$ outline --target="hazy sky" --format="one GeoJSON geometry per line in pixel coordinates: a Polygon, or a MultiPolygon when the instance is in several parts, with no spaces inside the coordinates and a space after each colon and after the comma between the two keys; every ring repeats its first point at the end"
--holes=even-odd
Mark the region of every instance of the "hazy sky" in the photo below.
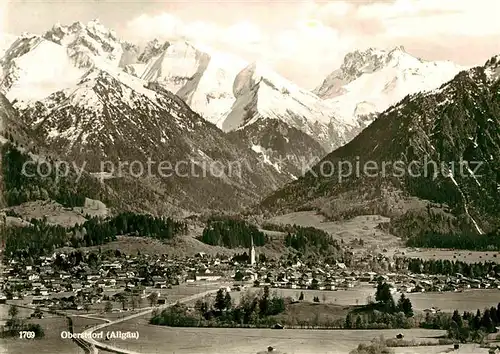
{"type": "Polygon", "coordinates": [[[326,75],[340,65],[345,54],[351,50],[369,47],[391,47],[403,44],[408,52],[426,59],[449,59],[463,65],[482,65],[490,56],[500,53],[500,0],[454,0],[330,1],[272,0],[195,1],[115,0],[12,0],[7,3],[0,0],[4,32],[18,34],[25,31],[42,33],[58,22],[68,24],[77,21],[85,22],[97,18],[105,25],[115,30],[122,38],[139,43],[157,37],[165,39],[183,38],[208,44],[219,49],[233,52],[249,60],[262,60],[270,64],[280,73],[307,88],[317,86],[326,75]]]}

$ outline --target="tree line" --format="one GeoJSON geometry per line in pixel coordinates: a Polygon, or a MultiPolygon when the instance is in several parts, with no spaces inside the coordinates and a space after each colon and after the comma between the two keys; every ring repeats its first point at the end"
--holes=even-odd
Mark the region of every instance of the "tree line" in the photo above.
{"type": "Polygon", "coordinates": [[[255,246],[262,246],[266,244],[269,238],[254,225],[242,219],[234,217],[213,217],[208,220],[201,237],[201,241],[207,244],[217,246],[221,246],[229,248],[250,247],[252,240],[255,246]]]}
{"type": "Polygon", "coordinates": [[[8,227],[4,229],[5,235],[5,255],[9,258],[23,258],[21,259],[36,258],[49,253],[60,247],[67,245],[69,239],[68,230],[60,225],[53,225],[48,223],[44,220],[40,220],[32,219],[29,226],[17,227],[8,227]]]}
{"type": "Polygon", "coordinates": [[[326,232],[322,230],[312,227],[305,227],[294,225],[292,228],[286,227],[287,231],[287,235],[285,237],[285,246],[293,249],[304,255],[315,256],[319,255],[328,258],[324,261],[328,263],[333,263],[340,260],[344,261],[347,255],[343,253],[341,245],[326,232]]]}
{"type": "MultiPolygon", "coordinates": [[[[294,249],[300,257],[315,257],[319,255],[324,256],[329,264],[338,261],[346,261],[350,258],[348,253],[343,252],[341,245],[326,232],[322,230],[312,227],[305,227],[297,225],[280,225],[265,223],[261,227],[266,230],[283,232],[287,233],[284,239],[285,246],[294,249]]],[[[221,246],[230,248],[243,247],[249,247],[252,237],[255,246],[263,246],[269,241],[268,236],[262,232],[254,225],[244,220],[237,217],[231,217],[223,216],[221,217],[213,217],[209,219],[200,239],[207,244],[221,246]]]]}
{"type": "Polygon", "coordinates": [[[51,224],[44,219],[40,220],[35,219],[31,220],[30,225],[22,227],[8,227],[5,231],[5,252],[7,256],[24,258],[41,256],[52,252],[57,248],[68,246],[77,248],[101,245],[116,240],[116,235],[131,235],[155,238],[161,240],[167,240],[172,238],[176,235],[187,231],[187,224],[181,221],[177,221],[171,218],[156,217],[151,215],[126,212],[104,219],[95,217],[87,219],[82,225],[78,224],[69,228],[51,224]]]}
{"type": "Polygon", "coordinates": [[[465,232],[459,233],[439,233],[432,231],[426,231],[411,237],[405,242],[408,247],[437,248],[446,248],[482,251],[496,251],[500,250],[500,230],[498,229],[491,232],[479,235],[477,234],[465,232]]]}
{"type": "Polygon", "coordinates": [[[276,231],[286,233],[285,240],[285,246],[290,247],[303,254],[308,253],[308,251],[326,255],[338,254],[341,249],[341,245],[326,232],[320,229],[312,227],[306,227],[294,224],[282,224],[262,223],[262,229],[272,231],[276,231]]]}
{"type": "Polygon", "coordinates": [[[463,342],[481,342],[485,335],[496,332],[496,327],[500,325],[500,302],[497,307],[493,306],[482,311],[478,309],[475,313],[466,311],[461,315],[457,309],[452,314],[446,313],[426,314],[425,319],[420,325],[422,328],[447,330],[449,338],[463,342]]]}
{"type": "Polygon", "coordinates": [[[212,327],[239,326],[248,327],[255,326],[269,326],[277,323],[271,316],[277,315],[285,310],[285,302],[283,298],[276,295],[271,295],[268,287],[264,287],[263,291],[258,294],[248,292],[244,293],[238,305],[233,304],[230,293],[223,289],[219,289],[214,300],[207,298],[197,301],[194,307],[194,311],[190,311],[184,304],[177,304],[164,310],[160,313],[155,313],[149,322],[153,324],[180,327],[195,327],[208,326],[212,327]]]}
{"type": "Polygon", "coordinates": [[[423,260],[419,258],[404,259],[402,258],[396,260],[396,264],[399,265],[399,269],[405,268],[412,273],[435,274],[450,275],[461,274],[466,277],[470,278],[492,276],[494,277],[500,273],[500,264],[492,262],[484,262],[468,263],[461,261],[455,261],[436,259],[423,260]]]}
{"type": "Polygon", "coordinates": [[[144,236],[154,238],[161,240],[167,240],[172,238],[176,235],[186,233],[188,229],[187,223],[183,221],[177,221],[169,217],[157,217],[147,214],[138,214],[130,212],[123,212],[105,222],[109,227],[119,235],[133,235],[144,236]]]}
{"type": "Polygon", "coordinates": [[[347,314],[343,328],[362,329],[376,329],[399,328],[410,328],[414,326],[414,321],[413,319],[414,313],[411,301],[403,293],[396,304],[391,293],[391,287],[388,283],[379,281],[376,288],[375,301],[355,309],[347,314]]]}

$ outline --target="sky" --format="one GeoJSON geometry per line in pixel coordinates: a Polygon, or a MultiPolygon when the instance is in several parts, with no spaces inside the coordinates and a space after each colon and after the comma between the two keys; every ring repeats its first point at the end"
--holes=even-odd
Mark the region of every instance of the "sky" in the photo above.
{"type": "Polygon", "coordinates": [[[97,18],[104,25],[115,30],[121,38],[140,44],[155,37],[167,40],[184,39],[209,45],[217,49],[234,53],[249,61],[260,60],[268,64],[281,74],[306,88],[312,88],[320,84],[326,75],[340,66],[346,53],[358,49],[365,49],[369,47],[391,48],[402,44],[410,54],[429,60],[450,60],[465,66],[482,65],[491,56],[500,53],[500,22],[497,18],[500,11],[500,0],[425,0],[351,1],[271,0],[177,1],[155,0],[12,0],[0,0],[0,31],[16,35],[23,32],[42,33],[56,23],[69,24],[77,21],[86,22],[97,18]]]}

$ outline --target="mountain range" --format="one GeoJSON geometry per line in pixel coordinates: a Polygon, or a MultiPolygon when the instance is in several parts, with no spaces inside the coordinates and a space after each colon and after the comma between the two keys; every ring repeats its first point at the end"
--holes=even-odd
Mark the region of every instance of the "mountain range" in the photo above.
{"type": "Polygon", "coordinates": [[[261,62],[248,63],[233,55],[215,50],[206,46],[194,45],[183,41],[171,43],[154,40],[148,43],[137,64],[129,65],[125,70],[142,79],[155,82],[182,98],[191,108],[226,132],[239,132],[234,134],[245,138],[249,146],[260,153],[265,161],[274,166],[284,163],[286,173],[294,178],[314,161],[348,142],[373,120],[376,113],[382,111],[408,94],[434,88],[451,78],[463,68],[450,62],[429,62],[413,57],[400,46],[389,51],[371,49],[361,52],[357,51],[346,55],[342,67],[331,74],[315,92],[304,90],[278,74],[261,62]],[[270,139],[287,141],[286,148],[276,148],[285,145],[269,144],[270,139]],[[294,130],[294,139],[280,133],[294,130]],[[275,130],[278,125],[286,129],[275,130]],[[313,143],[311,138],[320,144],[313,143]]]}
{"type": "Polygon", "coordinates": [[[346,143],[367,125],[367,116],[382,111],[408,94],[434,88],[449,80],[463,68],[450,62],[429,62],[413,57],[400,46],[390,50],[378,50],[371,48],[363,52],[357,51],[347,54],[341,67],[326,78],[322,85],[312,92],[303,89],[281,76],[261,62],[248,63],[233,55],[217,51],[206,46],[194,45],[186,42],[162,43],[155,40],[149,43],[141,56],[143,62],[129,66],[126,70],[143,79],[156,82],[181,97],[191,108],[226,132],[245,128],[260,120],[277,119],[309,135],[319,142],[325,150],[330,151],[346,143]]]}
{"type": "MultiPolygon", "coordinates": [[[[135,186],[151,191],[140,193],[137,199],[154,194],[179,209],[200,211],[209,208],[214,210],[230,208],[236,210],[258,199],[285,183],[289,177],[259,159],[259,155],[240,141],[231,140],[227,135],[194,112],[178,97],[154,83],[148,83],[124,72],[121,68],[124,54],[123,47],[109,31],[105,31],[99,24],[93,23],[82,27],[79,23],[66,27],[56,26],[43,36],[25,35],[19,38],[10,46],[1,62],[4,72],[1,89],[13,103],[19,120],[29,128],[33,137],[37,137],[38,147],[51,152],[56,158],[77,163],[91,173],[101,172],[101,163],[107,160],[115,164],[127,162],[145,166],[149,160],[157,163],[168,162],[171,170],[182,162],[181,171],[170,171],[168,177],[158,173],[141,176],[142,186],[135,186]],[[226,170],[213,172],[209,169],[215,164],[226,170]],[[46,70],[39,70],[42,60],[48,61],[46,70]],[[230,171],[231,166],[238,170],[230,171]],[[190,178],[183,177],[187,172],[190,178]]],[[[106,175],[106,183],[124,193],[130,193],[131,168],[106,175]]]]}
{"type": "Polygon", "coordinates": [[[377,116],[374,122],[349,143],[329,154],[306,174],[264,200],[261,207],[265,210],[277,213],[300,209],[317,209],[332,219],[348,218],[359,214],[380,214],[392,217],[391,230],[402,237],[418,236],[427,233],[434,235],[458,234],[465,231],[477,234],[483,234],[494,230],[500,226],[500,166],[498,162],[500,151],[500,55],[487,60],[484,66],[477,67],[461,72],[450,81],[431,91],[409,95],[377,116]],[[362,170],[366,163],[372,166],[367,170],[362,170]],[[356,172],[356,166],[361,166],[361,173],[356,172]],[[351,174],[348,165],[355,169],[351,174]]]}
{"type": "Polygon", "coordinates": [[[123,176],[110,173],[95,174],[115,195],[126,194],[124,205],[130,202],[138,190],[143,198],[136,206],[155,212],[154,203],[167,204],[173,208],[192,211],[217,210],[240,210],[293,180],[298,180],[265,201],[264,205],[277,205],[274,198],[309,179],[300,175],[329,152],[345,151],[343,146],[362,132],[353,142],[368,139],[375,142],[368,132],[380,123],[369,125],[377,115],[404,98],[422,91],[430,92],[441,84],[451,79],[463,68],[450,62],[429,62],[413,57],[401,47],[388,50],[368,49],[347,54],[341,67],[333,72],[312,92],[299,87],[261,62],[248,62],[229,53],[222,53],[206,46],[181,41],[163,42],[155,39],[142,48],[123,40],[96,20],[85,24],[78,22],[68,26],[57,25],[42,35],[24,34],[13,39],[10,45],[1,44],[5,51],[0,60],[1,76],[0,90],[14,106],[7,109],[40,150],[56,158],[87,164],[89,173],[100,173],[101,161],[124,162],[153,160],[174,162],[187,161],[197,171],[206,176],[207,166],[216,162],[226,166],[243,160],[243,172],[237,176],[225,174],[203,178],[160,178],[156,176],[135,180],[130,171],[123,176]]]}

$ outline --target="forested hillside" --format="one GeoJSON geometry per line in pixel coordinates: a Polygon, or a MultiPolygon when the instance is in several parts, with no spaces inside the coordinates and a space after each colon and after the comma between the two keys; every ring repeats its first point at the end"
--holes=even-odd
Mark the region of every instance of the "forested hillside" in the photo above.
{"type": "Polygon", "coordinates": [[[222,246],[230,248],[243,247],[250,247],[252,240],[255,246],[264,246],[268,240],[266,235],[255,226],[244,220],[236,217],[213,217],[208,220],[201,237],[201,241],[207,244],[212,245],[222,246]]]}
{"type": "Polygon", "coordinates": [[[92,218],[80,225],[69,228],[65,228],[61,226],[48,224],[45,220],[32,220],[31,225],[23,227],[9,227],[5,229],[5,253],[7,257],[20,257],[24,258],[35,257],[48,254],[58,248],[67,246],[74,247],[81,247],[101,245],[116,240],[117,235],[143,236],[163,240],[168,240],[187,231],[187,224],[170,218],[162,218],[141,214],[136,214],[128,212],[104,219],[92,218]]]}

